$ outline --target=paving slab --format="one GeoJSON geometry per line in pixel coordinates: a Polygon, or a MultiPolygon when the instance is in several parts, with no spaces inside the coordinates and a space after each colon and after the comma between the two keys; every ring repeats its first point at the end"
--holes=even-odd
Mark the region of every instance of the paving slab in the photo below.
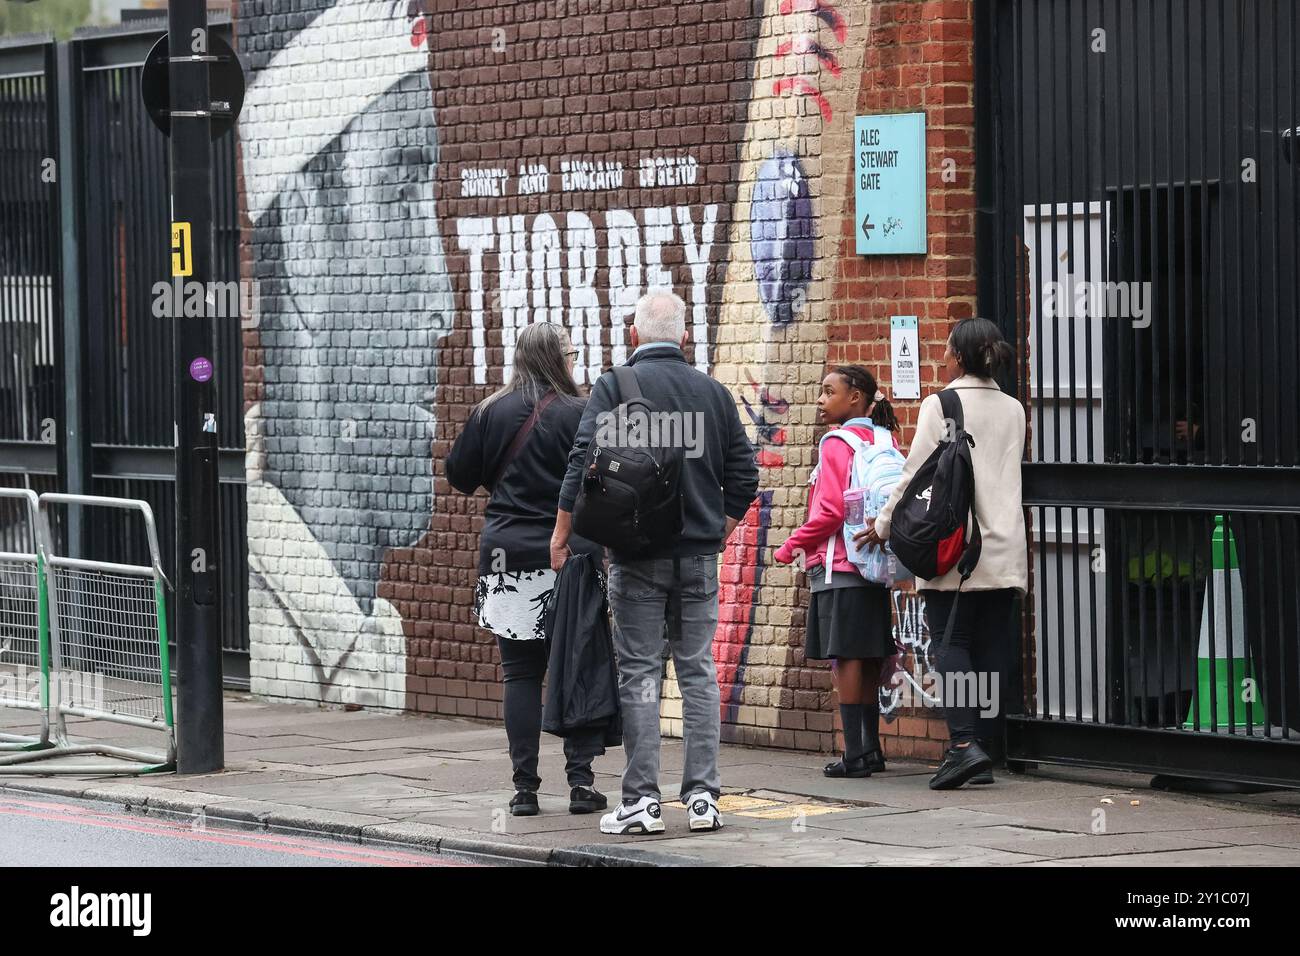
{"type": "MultiPolygon", "coordinates": [[[[934,767],[926,761],[890,761],[890,770],[863,780],[830,780],[820,773],[829,756],[724,744],[720,756],[727,827],[715,834],[689,834],[678,794],[683,744],[679,739],[662,742],[660,783],[667,834],[650,839],[599,834],[598,815],[569,815],[562,740],[542,737],[540,815],[512,818],[506,809],[513,791],[504,730],[497,724],[464,719],[393,715],[266,703],[235,695],[226,699],[227,770],[216,774],[39,778],[0,775],[0,792],[87,799],[140,812],[262,829],[269,827],[470,853],[525,865],[896,865],[901,866],[1174,865],[1179,866],[1296,865],[1300,857],[1300,794],[1210,795],[1156,792],[1143,775],[1058,767],[1023,775],[1003,774],[993,786],[934,793],[925,784],[934,767]],[[1100,811],[1105,830],[1094,833],[1100,811]]],[[[157,739],[157,735],[98,721],[76,721],[73,734],[108,741],[157,739]]],[[[593,763],[598,787],[616,802],[624,753],[616,747],[593,763]]]]}

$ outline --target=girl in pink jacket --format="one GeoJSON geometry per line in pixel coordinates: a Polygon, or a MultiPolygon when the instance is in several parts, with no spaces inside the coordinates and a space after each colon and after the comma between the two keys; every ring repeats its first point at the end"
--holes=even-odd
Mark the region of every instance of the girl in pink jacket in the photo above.
{"type": "MultiPolygon", "coordinates": [[[[789,563],[802,555],[810,586],[805,652],[807,660],[833,660],[832,673],[839,704],[845,742],[845,756],[823,768],[827,777],[866,777],[885,768],[879,740],[878,682],[882,659],[894,654],[889,589],[864,579],[848,558],[842,531],[845,518],[845,495],[854,451],[846,441],[822,442],[820,460],[811,480],[807,519],[774,553],[776,562],[789,563]],[[829,541],[832,551],[831,574],[827,576],[824,565],[829,541]]],[[[871,373],[861,365],[836,366],[825,376],[817,403],[820,420],[834,429],[848,429],[868,444],[876,440],[874,425],[896,433],[899,428],[893,410],[871,373]]]]}

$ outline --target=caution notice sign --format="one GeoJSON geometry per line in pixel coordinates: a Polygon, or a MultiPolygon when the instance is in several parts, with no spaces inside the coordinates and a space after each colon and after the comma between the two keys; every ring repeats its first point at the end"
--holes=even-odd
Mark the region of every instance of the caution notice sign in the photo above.
{"type": "Polygon", "coordinates": [[[917,316],[893,316],[891,320],[892,399],[920,399],[920,366],[918,320],[917,316]]]}

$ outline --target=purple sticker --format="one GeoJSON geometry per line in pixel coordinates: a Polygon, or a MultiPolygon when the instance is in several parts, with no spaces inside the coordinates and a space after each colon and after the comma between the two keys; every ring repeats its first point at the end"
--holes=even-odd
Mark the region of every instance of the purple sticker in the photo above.
{"type": "Polygon", "coordinates": [[[207,382],[213,377],[213,366],[209,359],[202,357],[198,357],[191,362],[189,368],[189,372],[192,378],[199,382],[207,382]]]}

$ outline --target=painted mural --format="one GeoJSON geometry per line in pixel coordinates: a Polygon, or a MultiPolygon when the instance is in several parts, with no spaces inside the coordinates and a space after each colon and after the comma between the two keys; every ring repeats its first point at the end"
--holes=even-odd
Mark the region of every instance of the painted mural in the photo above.
{"type": "Polygon", "coordinates": [[[389,549],[412,545],[427,531],[432,506],[433,395],[438,341],[452,326],[450,288],[438,230],[432,177],[439,145],[419,20],[390,2],[342,0],[322,10],[253,73],[240,125],[246,206],[263,307],[255,337],[262,378],[257,399],[247,410],[251,661],[252,690],[259,694],[392,709],[405,708],[406,647],[402,620],[391,602],[378,594],[382,563],[389,549]],[[364,69],[344,58],[320,55],[344,39],[364,56],[364,69]]]}
{"type": "Polygon", "coordinates": [[[722,603],[715,652],[727,722],[751,699],[763,701],[794,660],[796,584],[790,570],[767,568],[767,554],[801,519],[814,445],[813,397],[825,365],[828,288],[844,244],[834,223],[847,200],[847,178],[822,175],[822,155],[850,150],[869,0],[626,0],[603,7],[553,0],[535,22],[520,23],[514,0],[486,0],[471,17],[451,6],[352,0],[324,3],[290,29],[265,0],[243,0],[239,37],[252,77],[239,132],[252,272],[261,285],[262,319],[248,341],[250,609],[253,691],[269,697],[489,715],[490,702],[465,707],[468,686],[493,679],[494,652],[472,621],[476,526],[483,502],[449,493],[437,466],[474,403],[503,381],[520,327],[544,319],[569,329],[583,384],[627,356],[627,330],[637,298],[651,287],[672,287],[688,305],[689,358],[733,390],[762,469],[761,492],[722,557],[722,603]]]}
{"type": "Polygon", "coordinates": [[[737,217],[748,226],[748,244],[735,246],[728,267],[720,324],[731,346],[718,352],[712,373],[734,390],[744,418],[751,422],[760,466],[760,496],[723,553],[724,605],[714,652],[722,687],[723,721],[735,723],[745,703],[763,705],[783,682],[778,670],[793,662],[791,611],[797,600],[792,570],[770,567],[769,543],[778,544],[802,521],[806,481],[813,463],[814,398],[825,369],[828,283],[845,248],[837,229],[821,229],[823,217],[834,223],[847,200],[847,182],[822,174],[821,156],[848,149],[871,5],[867,2],[830,3],[825,0],[773,0],[765,5],[746,134],[737,217]]]}

